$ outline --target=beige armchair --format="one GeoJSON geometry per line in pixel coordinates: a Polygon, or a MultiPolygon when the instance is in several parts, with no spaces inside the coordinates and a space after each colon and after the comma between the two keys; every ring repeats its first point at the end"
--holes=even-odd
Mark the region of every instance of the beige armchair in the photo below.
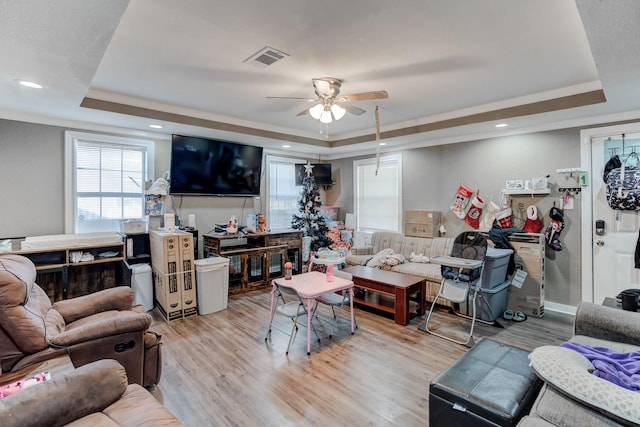
{"type": "Polygon", "coordinates": [[[0,366],[3,372],[19,369],[32,363],[54,357],[62,353],[67,353],[76,367],[101,359],[115,359],[125,367],[129,382],[149,386],[157,383],[160,379],[161,365],[160,336],[148,330],[152,320],[141,305],[133,306],[133,291],[127,287],[118,287],[71,299],[57,302],[52,305],[46,293],[36,282],[36,268],[28,258],[11,254],[0,256],[0,366]]]}

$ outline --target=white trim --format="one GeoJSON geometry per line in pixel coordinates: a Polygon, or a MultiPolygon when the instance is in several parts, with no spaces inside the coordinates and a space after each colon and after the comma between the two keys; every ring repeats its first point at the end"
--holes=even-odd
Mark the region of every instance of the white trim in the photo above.
{"type": "Polygon", "coordinates": [[[545,301],[544,308],[545,312],[553,312],[575,316],[577,307],[569,305],[561,304],[553,302],[545,301]]]}
{"type": "Polygon", "coordinates": [[[151,140],[138,139],[125,136],[115,136],[96,133],[91,133],[66,130],[65,132],[64,161],[64,213],[65,233],[70,234],[75,232],[75,221],[76,201],[74,196],[75,178],[74,168],[75,168],[74,148],[76,141],[90,141],[102,143],[112,143],[120,145],[126,144],[145,147],[147,151],[146,168],[147,175],[144,180],[149,180],[155,177],[154,165],[155,161],[155,143],[151,140]]]}
{"type": "MultiPolygon", "coordinates": [[[[581,130],[580,136],[581,169],[588,172],[589,176],[589,185],[582,190],[582,206],[581,249],[582,257],[581,261],[582,265],[581,271],[582,285],[582,289],[581,300],[596,303],[594,300],[593,255],[593,208],[594,190],[592,184],[592,179],[594,171],[592,169],[592,157],[591,142],[594,138],[633,133],[640,133],[640,123],[631,123],[629,124],[610,126],[581,130]]],[[[601,171],[595,171],[597,174],[601,171]]]]}

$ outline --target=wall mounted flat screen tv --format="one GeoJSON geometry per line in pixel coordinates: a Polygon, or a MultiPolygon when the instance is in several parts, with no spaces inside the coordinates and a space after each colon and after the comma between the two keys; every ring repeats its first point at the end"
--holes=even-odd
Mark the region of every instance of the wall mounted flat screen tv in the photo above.
{"type": "Polygon", "coordinates": [[[177,135],[172,135],[170,175],[170,193],[177,195],[241,196],[258,196],[260,192],[263,148],[218,140],[196,137],[177,135]]]}
{"type": "MultiPolygon", "coordinates": [[[[332,169],[330,163],[315,163],[317,164],[312,164],[313,168],[312,170],[315,181],[318,186],[332,186],[332,169]]],[[[296,185],[302,185],[303,180],[306,175],[305,164],[295,164],[296,176],[296,185]]]]}

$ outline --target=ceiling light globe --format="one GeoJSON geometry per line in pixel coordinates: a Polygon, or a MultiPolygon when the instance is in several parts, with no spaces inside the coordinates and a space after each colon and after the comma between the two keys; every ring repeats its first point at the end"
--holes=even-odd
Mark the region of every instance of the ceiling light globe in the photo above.
{"type": "Polygon", "coordinates": [[[336,104],[335,104],[331,106],[331,112],[332,112],[335,119],[335,120],[339,120],[345,116],[346,110],[340,106],[336,104]]]}
{"type": "Polygon", "coordinates": [[[327,124],[331,123],[333,120],[331,115],[331,111],[328,109],[326,109],[321,115],[319,121],[320,119],[320,122],[327,124]]]}
{"type": "Polygon", "coordinates": [[[309,113],[314,119],[319,120],[324,110],[324,106],[321,104],[316,104],[316,105],[312,107],[309,109],[309,113]]]}

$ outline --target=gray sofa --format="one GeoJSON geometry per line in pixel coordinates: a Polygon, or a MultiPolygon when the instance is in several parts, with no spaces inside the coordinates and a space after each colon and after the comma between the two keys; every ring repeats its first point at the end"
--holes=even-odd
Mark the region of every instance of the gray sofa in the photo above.
{"type": "MultiPolygon", "coordinates": [[[[437,237],[433,238],[409,237],[399,233],[387,232],[374,232],[371,238],[371,244],[363,247],[352,247],[345,260],[347,265],[366,265],[381,251],[385,249],[392,249],[395,254],[401,254],[407,259],[405,263],[384,268],[396,272],[426,277],[426,299],[432,302],[438,292],[441,281],[441,266],[436,264],[410,261],[411,253],[417,255],[421,254],[429,258],[438,255],[450,255],[453,247],[454,238],[437,237]]],[[[449,302],[445,300],[437,301],[444,304],[449,302]]]]}
{"type": "MultiPolygon", "coordinates": [[[[545,382],[529,414],[520,421],[518,427],[571,426],[591,426],[640,425],[640,392],[629,390],[592,374],[594,367],[590,361],[577,351],[558,346],[544,346],[534,350],[529,357],[534,372],[545,382]]],[[[574,335],[570,341],[596,347],[604,347],[619,353],[623,353],[640,350],[640,314],[590,303],[582,302],[577,309],[574,328],[574,335]]]]}

